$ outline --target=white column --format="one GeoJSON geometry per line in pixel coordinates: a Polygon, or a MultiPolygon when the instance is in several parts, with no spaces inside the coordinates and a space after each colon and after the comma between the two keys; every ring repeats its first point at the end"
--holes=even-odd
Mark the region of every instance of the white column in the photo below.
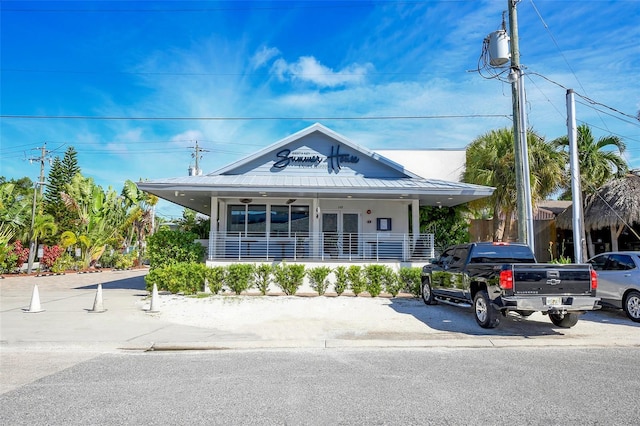
{"type": "Polygon", "coordinates": [[[311,229],[313,245],[311,252],[314,257],[320,256],[322,252],[320,236],[321,231],[320,227],[321,215],[319,199],[315,197],[312,201],[311,224],[311,229]]]}
{"type": "Polygon", "coordinates": [[[218,197],[213,197],[212,195],[210,202],[210,226],[209,249],[209,259],[214,259],[217,255],[218,217],[218,197]]]}
{"type": "Polygon", "coordinates": [[[419,200],[412,200],[412,222],[413,244],[414,248],[419,237],[420,231],[420,223],[419,204],[419,200]]]}

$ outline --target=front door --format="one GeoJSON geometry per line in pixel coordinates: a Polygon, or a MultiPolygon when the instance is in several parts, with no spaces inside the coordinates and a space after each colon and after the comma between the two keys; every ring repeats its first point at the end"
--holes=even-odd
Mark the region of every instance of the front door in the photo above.
{"type": "Polygon", "coordinates": [[[322,213],[322,232],[324,236],[324,254],[332,257],[358,257],[359,251],[360,214],[356,212],[328,211],[322,213]]]}

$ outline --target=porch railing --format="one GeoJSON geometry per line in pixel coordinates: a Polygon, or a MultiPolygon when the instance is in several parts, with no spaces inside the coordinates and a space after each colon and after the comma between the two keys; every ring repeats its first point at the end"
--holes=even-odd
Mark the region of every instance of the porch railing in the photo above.
{"type": "Polygon", "coordinates": [[[306,260],[365,261],[394,260],[398,261],[423,260],[435,257],[434,240],[433,234],[385,233],[323,233],[317,234],[293,233],[289,236],[274,236],[262,234],[228,233],[212,233],[208,242],[208,260],[306,260]]]}

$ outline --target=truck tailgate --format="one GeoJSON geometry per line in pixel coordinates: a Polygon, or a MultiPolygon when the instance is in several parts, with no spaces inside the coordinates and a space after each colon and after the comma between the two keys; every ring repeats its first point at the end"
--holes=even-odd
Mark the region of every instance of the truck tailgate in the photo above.
{"type": "Polygon", "coordinates": [[[574,264],[568,265],[556,264],[513,264],[513,276],[514,278],[513,289],[514,294],[543,295],[562,295],[566,294],[581,295],[588,295],[592,293],[591,284],[591,270],[590,265],[580,265],[574,264]]]}

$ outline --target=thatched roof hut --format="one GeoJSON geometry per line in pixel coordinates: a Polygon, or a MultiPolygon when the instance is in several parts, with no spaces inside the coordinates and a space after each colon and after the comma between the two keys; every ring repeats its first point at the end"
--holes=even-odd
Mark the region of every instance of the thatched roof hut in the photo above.
{"type": "MultiPolygon", "coordinates": [[[[605,184],[595,193],[587,196],[584,214],[584,222],[586,231],[610,228],[612,241],[612,249],[617,250],[617,238],[627,225],[631,226],[640,223],[640,173],[630,173],[623,177],[615,179],[605,184]]],[[[571,206],[557,216],[556,223],[559,228],[572,229],[572,208],[571,206]]]]}
{"type": "Polygon", "coordinates": [[[623,227],[627,224],[632,225],[637,222],[640,222],[640,174],[629,173],[624,177],[612,180],[604,185],[595,193],[587,197],[585,210],[584,214],[585,218],[585,227],[587,230],[600,229],[607,227],[616,228],[623,227]]]}

